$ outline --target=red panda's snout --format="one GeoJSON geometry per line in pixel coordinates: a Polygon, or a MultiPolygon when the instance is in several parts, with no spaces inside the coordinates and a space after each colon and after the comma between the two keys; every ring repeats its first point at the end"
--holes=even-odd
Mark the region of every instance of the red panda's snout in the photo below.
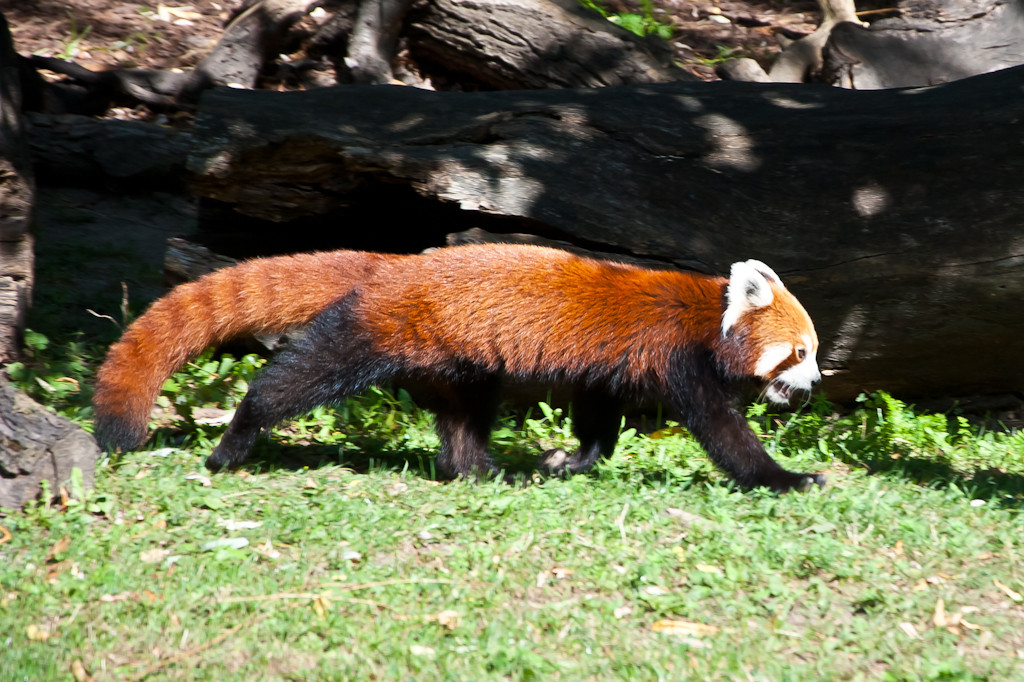
{"type": "Polygon", "coordinates": [[[809,392],[821,379],[816,357],[818,342],[811,319],[799,302],[784,286],[773,270],[760,261],[750,260],[733,264],[726,293],[727,306],[722,319],[722,335],[727,336],[734,327],[741,327],[748,346],[745,350],[747,374],[763,379],[768,383],[764,394],[772,403],[787,404],[795,392],[809,392]]]}
{"type": "MultiPolygon", "coordinates": [[[[777,344],[785,347],[786,355],[765,372],[757,374],[769,381],[765,394],[766,398],[775,404],[788,404],[794,392],[809,392],[822,378],[816,362],[816,344],[812,347],[810,337],[806,337],[806,342],[793,346],[789,344],[777,344]]],[[[773,358],[771,349],[763,353],[759,362],[772,362],[783,350],[777,347],[773,358]]]]}

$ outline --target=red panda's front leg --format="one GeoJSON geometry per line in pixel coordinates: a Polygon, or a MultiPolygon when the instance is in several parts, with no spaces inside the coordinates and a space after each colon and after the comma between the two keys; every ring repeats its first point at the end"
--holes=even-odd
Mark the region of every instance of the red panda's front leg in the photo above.
{"type": "Polygon", "coordinates": [[[707,403],[698,414],[693,414],[685,421],[691,431],[707,452],[712,461],[741,485],[748,488],[767,487],[779,492],[786,492],[791,490],[806,491],[816,485],[823,488],[827,479],[821,474],[792,472],[781,467],[767,452],[744,418],[734,407],[707,403]]]}
{"type": "Polygon", "coordinates": [[[736,409],[734,392],[729,383],[706,357],[699,353],[694,355],[681,356],[669,388],[670,401],[685,425],[706,451],[713,462],[744,488],[767,487],[779,492],[794,490],[805,491],[815,486],[824,487],[826,480],[823,475],[788,471],[778,464],[768,453],[741,413],[736,409]]]}

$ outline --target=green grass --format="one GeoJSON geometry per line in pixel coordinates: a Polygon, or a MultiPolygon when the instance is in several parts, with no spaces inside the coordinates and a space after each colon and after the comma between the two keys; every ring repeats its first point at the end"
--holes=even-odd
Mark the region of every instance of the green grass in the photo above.
{"type": "MultiPolygon", "coordinates": [[[[0,545],[0,680],[66,679],[76,661],[97,679],[556,679],[878,679],[895,680],[1012,679],[1024,673],[1022,495],[1024,491],[1024,434],[982,430],[955,416],[919,414],[885,395],[874,396],[843,416],[821,401],[794,418],[752,410],[751,420],[787,468],[828,472],[825,490],[780,496],[733,490],[682,430],[670,426],[644,436],[627,427],[614,458],[588,475],[519,485],[432,481],[430,454],[438,447],[427,416],[400,394],[376,392],[283,426],[243,473],[209,475],[201,464],[224,427],[202,425],[197,408],[236,401],[259,362],[201,358],[167,385],[163,403],[189,418],[159,425],[149,450],[101,460],[94,490],[55,507],[39,505],[0,518],[11,538],[0,545]]],[[[526,453],[569,442],[569,416],[543,405],[524,418],[507,417],[495,433],[494,449],[511,468],[522,467],[526,453]]],[[[88,424],[87,391],[56,396],[38,382],[61,384],[42,367],[76,368],[36,342],[36,362],[22,367],[22,382],[88,424]]],[[[75,379],[86,386],[88,369],[75,379]]]]}

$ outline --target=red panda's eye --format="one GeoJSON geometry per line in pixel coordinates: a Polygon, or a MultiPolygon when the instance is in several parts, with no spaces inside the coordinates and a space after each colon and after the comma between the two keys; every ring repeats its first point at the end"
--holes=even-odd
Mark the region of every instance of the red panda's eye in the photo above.
{"type": "Polygon", "coordinates": [[[805,348],[801,347],[796,349],[796,354],[799,361],[803,361],[806,357],[807,353],[805,348]]]}

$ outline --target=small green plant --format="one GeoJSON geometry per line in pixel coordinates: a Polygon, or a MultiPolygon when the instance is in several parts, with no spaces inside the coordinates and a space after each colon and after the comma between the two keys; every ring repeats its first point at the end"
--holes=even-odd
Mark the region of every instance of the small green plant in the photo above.
{"type": "Polygon", "coordinates": [[[77,21],[74,15],[69,11],[67,14],[70,24],[69,31],[69,35],[61,40],[61,49],[56,56],[66,61],[71,61],[79,54],[80,50],[81,44],[92,30],[92,26],[86,26],[80,29],[77,21]]]}
{"type": "Polygon", "coordinates": [[[81,335],[76,335],[62,346],[55,347],[45,335],[29,329],[25,334],[25,361],[10,363],[5,368],[8,376],[15,385],[39,402],[61,412],[72,419],[90,416],[91,385],[95,363],[92,348],[81,340],[81,335]]]}
{"type": "Polygon", "coordinates": [[[873,418],[877,436],[876,446],[897,455],[910,456],[917,454],[928,456],[944,456],[950,454],[952,443],[948,431],[949,423],[946,417],[940,414],[915,415],[906,404],[884,392],[880,392],[869,396],[860,396],[860,401],[869,411],[869,419],[873,418]]]}
{"type": "Polygon", "coordinates": [[[598,0],[579,0],[579,3],[584,7],[598,13],[603,17],[608,18],[609,13],[598,0]]]}
{"type": "Polygon", "coordinates": [[[266,360],[254,354],[246,355],[237,359],[227,353],[216,357],[212,350],[207,350],[165,381],[158,402],[160,406],[175,413],[183,419],[182,429],[193,434],[198,427],[195,418],[195,410],[200,407],[215,406],[227,409],[236,406],[245,395],[249,383],[266,360]]]}
{"type": "Polygon", "coordinates": [[[598,13],[608,20],[642,37],[649,35],[655,35],[665,40],[671,39],[676,31],[671,24],[659,20],[656,16],[655,8],[651,0],[640,0],[642,14],[626,12],[609,12],[599,0],[579,0],[581,5],[598,13]]]}
{"type": "Polygon", "coordinates": [[[732,60],[744,56],[741,47],[729,47],[721,45],[716,45],[716,54],[712,57],[698,56],[698,61],[706,66],[714,67],[724,62],[732,60]]]}
{"type": "Polygon", "coordinates": [[[141,52],[148,48],[151,40],[160,40],[160,34],[151,35],[141,31],[133,31],[126,38],[113,42],[110,48],[112,50],[122,50],[126,52],[133,53],[141,52]]]}
{"type": "Polygon", "coordinates": [[[549,439],[553,437],[562,440],[572,438],[571,427],[571,421],[564,418],[562,408],[552,406],[547,402],[539,402],[538,407],[542,415],[540,419],[532,418],[532,410],[528,412],[523,424],[525,434],[537,438],[549,439]]]}

